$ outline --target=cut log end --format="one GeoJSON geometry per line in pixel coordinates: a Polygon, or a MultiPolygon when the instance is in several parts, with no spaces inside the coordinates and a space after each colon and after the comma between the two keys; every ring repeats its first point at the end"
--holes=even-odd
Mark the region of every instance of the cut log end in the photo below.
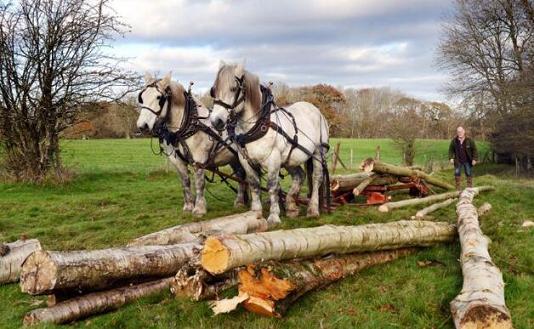
{"type": "Polygon", "coordinates": [[[365,172],[369,172],[373,171],[374,167],[375,160],[371,158],[369,158],[361,162],[360,169],[363,170],[365,172]]]}
{"type": "Polygon", "coordinates": [[[20,287],[22,292],[28,293],[33,295],[40,291],[47,291],[53,288],[50,284],[56,276],[57,272],[57,266],[50,258],[48,252],[39,250],[30,255],[23,264],[20,279],[20,287]]]}
{"type": "Polygon", "coordinates": [[[478,305],[473,307],[465,313],[460,324],[459,328],[464,329],[478,329],[482,328],[487,329],[511,329],[513,328],[511,319],[509,315],[505,313],[498,309],[492,307],[488,305],[478,305]]]}
{"type": "Polygon", "coordinates": [[[226,247],[224,246],[218,238],[213,237],[209,237],[205,242],[204,247],[201,253],[201,263],[203,268],[209,272],[213,274],[219,274],[224,272],[228,265],[230,254],[226,247]]]}
{"type": "Polygon", "coordinates": [[[389,208],[386,204],[382,204],[384,205],[381,205],[378,207],[378,211],[381,212],[389,212],[389,208]]]}
{"type": "Polygon", "coordinates": [[[254,313],[265,316],[270,317],[274,317],[281,318],[281,314],[275,311],[275,304],[273,301],[264,299],[263,298],[259,298],[255,296],[251,296],[243,302],[243,307],[247,310],[254,313]]]}

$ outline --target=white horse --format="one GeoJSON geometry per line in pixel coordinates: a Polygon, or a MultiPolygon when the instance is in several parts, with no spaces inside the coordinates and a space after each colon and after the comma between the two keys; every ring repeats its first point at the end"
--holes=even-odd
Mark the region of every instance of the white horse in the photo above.
{"type": "Polygon", "coordinates": [[[267,179],[270,198],[270,214],[267,220],[272,224],[279,223],[279,174],[281,167],[286,168],[292,178],[292,185],[286,197],[286,211],[288,216],[293,217],[298,216],[299,209],[296,202],[305,175],[301,165],[306,163],[308,172],[308,183],[312,182],[310,200],[307,212],[308,217],[319,217],[319,189],[323,181],[323,170],[325,154],[328,150],[329,131],[327,122],[317,107],[307,102],[298,102],[283,109],[275,109],[271,103],[262,102],[262,94],[258,76],[246,71],[243,64],[226,64],[222,61],[210,94],[214,99],[214,105],[210,119],[215,128],[222,130],[226,127],[230,136],[239,148],[239,158],[246,172],[252,197],[251,210],[261,212],[259,168],[267,170],[267,179]]]}
{"type": "MultiPolygon", "coordinates": [[[[180,84],[171,80],[170,73],[161,79],[156,79],[147,73],[145,77],[145,86],[138,96],[138,101],[141,109],[137,122],[137,126],[140,130],[149,131],[160,136],[160,146],[179,174],[183,187],[184,202],[183,211],[191,211],[196,216],[203,216],[206,212],[206,201],[204,196],[205,182],[205,168],[215,168],[229,164],[241,179],[245,180],[245,174],[239,162],[234,146],[227,143],[222,143],[226,138],[226,134],[220,134],[213,129],[209,120],[209,111],[200,101],[185,91],[184,87],[180,84]],[[195,177],[196,197],[194,201],[191,191],[191,183],[189,175],[189,164],[194,168],[195,177]]],[[[237,197],[234,203],[236,207],[245,205],[246,184],[239,184],[237,197]]]]}

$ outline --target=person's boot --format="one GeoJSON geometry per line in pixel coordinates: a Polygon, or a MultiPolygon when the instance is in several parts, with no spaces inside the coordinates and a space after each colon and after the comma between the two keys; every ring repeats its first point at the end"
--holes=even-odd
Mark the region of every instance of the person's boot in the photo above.
{"type": "Polygon", "coordinates": [[[461,191],[461,176],[455,176],[455,181],[456,189],[457,191],[461,191]]]}
{"type": "Polygon", "coordinates": [[[467,176],[467,186],[468,188],[472,188],[473,186],[473,180],[472,176],[467,176]]]}

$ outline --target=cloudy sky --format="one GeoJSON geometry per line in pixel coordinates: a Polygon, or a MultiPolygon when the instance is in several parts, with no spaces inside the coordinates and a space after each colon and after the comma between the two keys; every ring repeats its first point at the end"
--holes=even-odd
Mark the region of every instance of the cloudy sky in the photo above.
{"type": "Polygon", "coordinates": [[[220,61],[246,61],[246,68],[259,75],[262,81],[282,81],[292,86],[328,83],[337,86],[362,88],[388,86],[427,100],[445,100],[445,96],[439,92],[447,76],[434,66],[435,49],[439,40],[440,24],[451,6],[450,0],[297,0],[290,1],[200,0],[114,0],[113,7],[131,27],[131,33],[114,45],[114,52],[131,58],[130,65],[137,71],[173,72],[174,78],[183,83],[194,80],[198,89],[206,89],[211,85],[220,61]]]}

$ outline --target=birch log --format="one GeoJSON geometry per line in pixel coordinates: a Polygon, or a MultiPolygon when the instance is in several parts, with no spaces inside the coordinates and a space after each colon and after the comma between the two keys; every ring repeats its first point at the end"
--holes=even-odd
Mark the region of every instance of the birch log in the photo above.
{"type": "Polygon", "coordinates": [[[250,211],[243,213],[231,215],[206,221],[183,224],[143,236],[136,239],[129,243],[129,246],[158,245],[167,245],[193,241],[198,240],[200,242],[199,235],[208,235],[218,233],[243,234],[254,232],[259,232],[267,230],[268,226],[267,221],[255,212],[250,211]]]}
{"type": "Polygon", "coordinates": [[[484,235],[479,226],[477,211],[472,203],[474,196],[479,192],[475,189],[469,188],[461,193],[457,206],[458,224],[458,232],[462,250],[460,258],[464,280],[462,290],[458,296],[450,303],[452,315],[456,328],[468,329],[489,328],[512,328],[512,323],[510,313],[505,304],[504,291],[504,285],[502,274],[492,261],[488,251],[489,239],[484,235]]]}
{"type": "Polygon", "coordinates": [[[177,296],[183,296],[188,297],[192,300],[197,301],[217,298],[220,292],[237,285],[237,272],[233,270],[219,275],[212,275],[198,266],[185,266],[177,272],[176,276],[172,279],[170,291],[177,296]]]}
{"type": "Polygon", "coordinates": [[[27,240],[20,240],[10,243],[2,244],[3,248],[2,256],[0,254],[0,283],[9,283],[18,281],[21,269],[21,266],[25,259],[33,252],[42,248],[39,241],[35,239],[29,239],[27,240]]]}
{"type": "Polygon", "coordinates": [[[339,226],[327,225],[311,228],[302,228],[290,230],[283,230],[243,235],[211,236],[205,242],[201,255],[201,265],[204,269],[213,274],[219,274],[239,266],[251,264],[261,260],[280,260],[296,258],[314,257],[331,253],[337,253],[341,254],[368,251],[391,249],[414,246],[428,246],[436,243],[452,241],[456,233],[455,226],[447,223],[422,221],[400,221],[381,224],[371,224],[356,226],[339,226]]]}
{"type": "Polygon", "coordinates": [[[239,294],[249,296],[243,302],[243,306],[249,311],[263,315],[277,317],[281,317],[293,303],[309,291],[321,288],[331,283],[352,275],[361,270],[371,266],[388,262],[398,258],[415,252],[416,248],[399,249],[358,254],[341,255],[318,260],[281,262],[270,261],[256,266],[251,266],[239,271],[239,294]]]}
{"type": "Polygon", "coordinates": [[[418,211],[414,217],[416,218],[414,219],[421,219],[428,215],[428,214],[440,209],[447,207],[455,201],[455,199],[451,198],[441,202],[440,202],[433,204],[418,211]]]}
{"type": "Polygon", "coordinates": [[[354,188],[352,192],[355,197],[360,195],[371,182],[373,182],[374,178],[374,176],[370,176],[370,177],[366,179],[361,182],[354,188]]]}
{"type": "Polygon", "coordinates": [[[363,171],[368,172],[373,171],[380,174],[386,174],[398,176],[417,177],[422,179],[429,184],[442,188],[446,190],[454,190],[454,186],[444,181],[433,176],[431,176],[420,170],[411,169],[406,167],[397,166],[385,163],[370,158],[363,161],[360,167],[363,171]]]}
{"type": "Polygon", "coordinates": [[[168,277],[176,274],[182,265],[198,255],[202,245],[196,242],[165,246],[148,246],[106,249],[102,250],[61,252],[53,251],[36,251],[27,258],[22,267],[20,287],[22,291],[33,295],[48,294],[69,289],[75,289],[80,292],[108,288],[124,280],[135,278],[150,277],[168,277]]]}
{"type": "Polygon", "coordinates": [[[371,172],[364,172],[360,173],[346,175],[337,175],[332,178],[330,188],[331,192],[347,192],[352,190],[362,182],[370,177],[375,176],[371,183],[374,185],[389,185],[393,184],[398,183],[398,179],[395,177],[387,175],[382,175],[378,176],[371,172]]]}
{"type": "MultiPolygon", "coordinates": [[[[440,194],[437,194],[422,198],[418,198],[410,199],[394,202],[389,202],[379,206],[378,210],[381,212],[388,212],[394,209],[410,206],[417,205],[426,204],[448,199],[458,197],[460,193],[459,191],[453,191],[440,194]]],[[[484,191],[490,191],[494,189],[493,187],[489,186],[482,186],[474,188],[478,193],[484,191]]]]}
{"type": "Polygon", "coordinates": [[[68,323],[79,319],[117,309],[126,304],[145,296],[162,292],[168,290],[172,278],[165,278],[160,280],[123,287],[101,292],[92,293],[65,301],[58,303],[52,307],[33,310],[26,314],[23,321],[24,325],[35,325],[41,323],[52,323],[57,324],[68,323]]]}

